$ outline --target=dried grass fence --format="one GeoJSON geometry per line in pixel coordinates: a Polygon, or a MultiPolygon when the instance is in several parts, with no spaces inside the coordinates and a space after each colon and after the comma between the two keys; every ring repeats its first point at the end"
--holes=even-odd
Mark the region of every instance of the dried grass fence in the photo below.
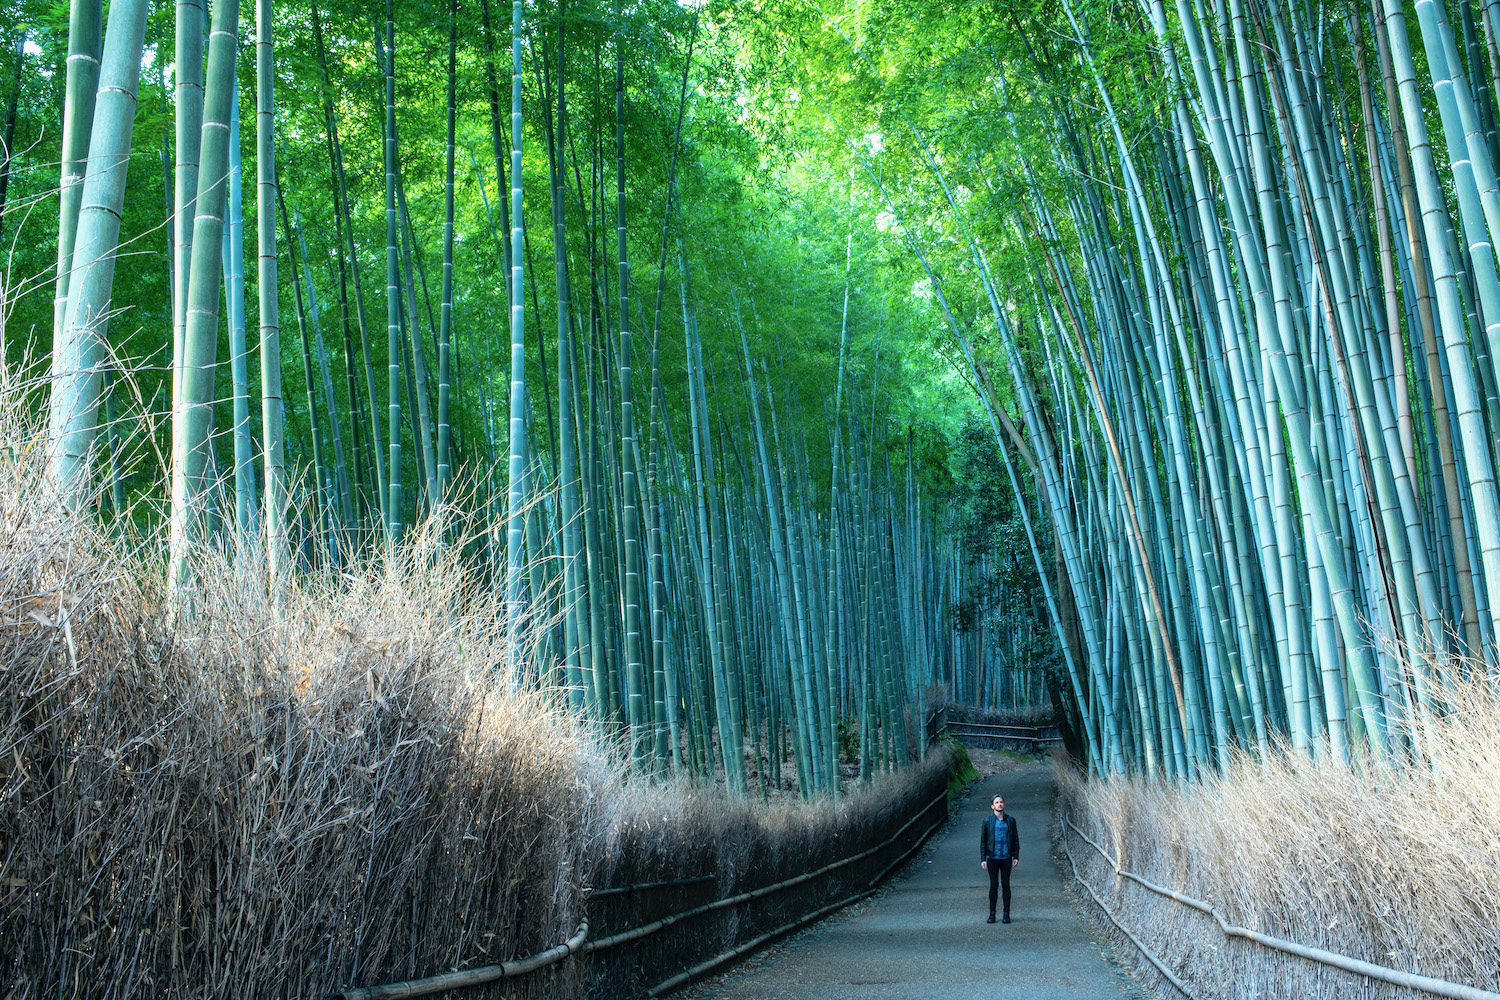
{"type": "MultiPolygon", "coordinates": [[[[41,455],[14,399],[0,399],[0,998],[322,998],[347,986],[384,983],[535,954],[568,939],[588,916],[599,936],[711,895],[745,891],[848,855],[884,839],[948,779],[946,753],[843,802],[764,808],[704,792],[626,785],[613,753],[547,698],[501,685],[491,665],[505,663],[501,608],[432,532],[416,532],[397,560],[326,578],[305,578],[274,608],[254,575],[206,555],[188,617],[169,628],[156,582],[163,577],[159,540],[108,538],[91,515],[71,515],[49,494],[41,455]],[[673,879],[707,873],[713,881],[588,899],[589,888],[673,879]]],[[[889,862],[885,851],[843,871],[603,953],[470,991],[467,997],[622,997],[788,919],[827,904],[889,862]]]]}
{"type": "MultiPolygon", "coordinates": [[[[660,838],[616,844],[622,856],[650,864],[650,850],[675,841],[674,859],[695,856],[715,863],[715,872],[609,886],[590,892],[591,923],[585,920],[570,939],[536,954],[480,967],[389,983],[348,988],[335,995],[335,1000],[394,1000],[480,986],[530,974],[576,956],[586,956],[586,992],[591,998],[665,995],[780,936],[872,894],[882,879],[909,859],[948,818],[954,757],[940,747],[920,766],[880,782],[841,808],[828,802],[788,809],[774,817],[742,801],[727,815],[720,796],[683,795],[681,788],[667,790],[671,808],[689,819],[660,838]],[[842,846],[851,851],[822,864],[810,860],[807,834],[823,834],[817,854],[842,846]],[[732,861],[734,854],[767,855],[772,864],[752,865],[737,875],[732,861]],[[881,829],[902,816],[907,817],[889,836],[870,844],[881,829]],[[728,824],[712,824],[713,817],[728,817],[728,824]]],[[[639,831],[643,805],[653,821],[664,796],[650,794],[633,798],[623,811],[630,816],[617,832],[639,831]]]]}
{"type": "MultiPolygon", "coordinates": [[[[161,595],[143,582],[162,578],[156,559],[129,560],[118,543],[52,501],[30,458],[13,451],[0,465],[0,978],[11,997],[323,996],[352,980],[392,979],[491,956],[525,954],[554,943],[576,924],[612,815],[595,793],[614,776],[588,737],[542,698],[499,689],[489,668],[499,652],[487,598],[426,538],[409,547],[405,562],[337,579],[304,581],[277,612],[228,564],[202,566],[188,621],[172,630],[163,622],[161,595]]],[[[557,996],[576,991],[576,969],[565,968],[507,990],[509,996],[557,996]]]]}
{"type": "Polygon", "coordinates": [[[633,997],[682,971],[865,890],[947,816],[947,790],[953,759],[945,747],[933,748],[922,763],[885,777],[869,789],[834,803],[780,806],[771,810],[718,795],[683,796],[670,790],[643,790],[631,803],[611,845],[611,886],[642,885],[635,892],[600,892],[589,904],[590,938],[596,940],[819,870],[860,854],[866,855],[797,884],[675,923],[647,937],[591,954],[587,993],[590,998],[633,997]]]}
{"type": "MultiPolygon", "coordinates": [[[[1361,758],[1352,767],[1283,750],[1260,762],[1243,757],[1224,773],[1181,788],[1132,778],[1088,782],[1067,766],[1058,767],[1065,834],[1071,822],[1124,868],[1159,886],[1211,904],[1228,924],[1387,968],[1500,993],[1500,747],[1500,702],[1482,682],[1448,692],[1449,712],[1411,731],[1423,761],[1385,767],[1361,758]]],[[[1224,934],[1215,918],[1116,875],[1114,866],[1074,834],[1072,854],[1080,877],[1126,927],[1181,981],[1189,995],[1202,998],[1419,998],[1433,994],[1379,981],[1224,934]]],[[[1097,908],[1099,926],[1142,981],[1158,984],[1163,996],[1181,995],[1097,908]]]]}

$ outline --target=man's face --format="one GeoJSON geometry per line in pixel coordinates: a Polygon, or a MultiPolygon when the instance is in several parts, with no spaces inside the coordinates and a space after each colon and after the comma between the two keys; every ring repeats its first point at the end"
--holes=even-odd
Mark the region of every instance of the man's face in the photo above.
{"type": "Polygon", "coordinates": [[[992,801],[992,810],[998,814],[1003,813],[1004,807],[1004,801],[1002,796],[996,796],[992,801]]]}

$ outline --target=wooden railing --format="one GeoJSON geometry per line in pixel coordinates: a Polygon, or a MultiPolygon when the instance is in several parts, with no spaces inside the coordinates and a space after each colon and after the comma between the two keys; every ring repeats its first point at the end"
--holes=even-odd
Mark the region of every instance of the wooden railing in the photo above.
{"type": "Polygon", "coordinates": [[[1054,726],[1037,727],[1000,725],[947,719],[947,710],[941,708],[928,718],[928,741],[943,735],[955,737],[962,742],[990,746],[998,744],[1000,748],[1032,753],[1051,747],[1061,742],[1059,730],[1054,726]]]}

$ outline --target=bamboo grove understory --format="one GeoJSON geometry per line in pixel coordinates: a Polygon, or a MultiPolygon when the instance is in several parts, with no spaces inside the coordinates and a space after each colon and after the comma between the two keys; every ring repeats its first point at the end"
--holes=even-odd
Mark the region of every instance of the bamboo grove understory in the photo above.
{"type": "MultiPolygon", "coordinates": [[[[1284,739],[1303,752],[1419,757],[1422,721],[1444,711],[1444,684],[1500,670],[1500,261],[1500,0],[1293,4],[1282,0],[1039,1],[1025,9],[925,8],[913,22],[877,5],[511,5],[449,5],[177,4],[72,0],[57,82],[60,172],[44,183],[8,138],[0,194],[6,235],[50,196],[59,200],[55,267],[8,290],[53,289],[47,449],[59,496],[141,530],[145,498],[166,507],[168,601],[190,620],[194,547],[219,544],[258,566],[268,601],[297,577],[388,551],[432,515],[503,598],[513,683],[556,685],[573,709],[615,733],[638,772],[719,774],[736,793],[765,792],[793,765],[802,794],[837,793],[850,760],[864,779],[917,753],[931,685],[984,707],[1053,702],[1093,769],[1188,777],[1284,739]],[[1005,542],[978,545],[931,453],[957,446],[945,408],[973,409],[1000,493],[1005,542]],[[170,413],[162,470],[142,472],[157,418],[170,413]],[[133,310],[122,312],[116,272],[131,281],[133,310]],[[241,189],[254,162],[253,219],[241,189]]],[[[30,28],[15,43],[17,94],[30,28]]]]}

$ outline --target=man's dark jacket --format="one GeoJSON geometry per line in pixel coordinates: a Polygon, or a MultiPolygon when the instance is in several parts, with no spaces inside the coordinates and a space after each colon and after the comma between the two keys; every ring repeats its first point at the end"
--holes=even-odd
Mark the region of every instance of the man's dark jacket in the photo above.
{"type": "Polygon", "coordinates": [[[1009,857],[1013,860],[1019,860],[1019,839],[1017,823],[1014,817],[1007,813],[1001,821],[992,812],[983,819],[980,839],[981,861],[988,861],[999,852],[994,851],[996,828],[1002,821],[1006,826],[1009,845],[1009,857]]]}

